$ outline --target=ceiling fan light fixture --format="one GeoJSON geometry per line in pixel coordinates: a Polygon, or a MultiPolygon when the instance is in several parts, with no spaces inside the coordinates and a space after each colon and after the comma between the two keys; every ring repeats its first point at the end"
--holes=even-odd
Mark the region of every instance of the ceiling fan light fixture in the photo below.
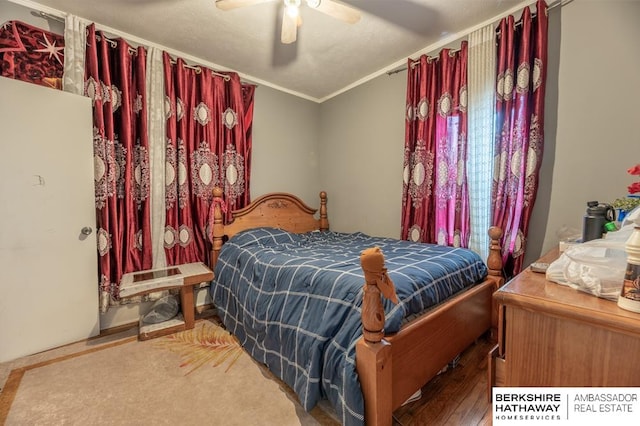
{"type": "MultiPolygon", "coordinates": [[[[360,20],[361,16],[360,12],[355,8],[334,0],[304,0],[307,6],[317,11],[334,18],[350,24],[353,24],[360,20]]],[[[303,0],[283,0],[280,4],[285,6],[280,8],[282,13],[281,36],[281,43],[288,44],[295,42],[297,38],[297,28],[301,25],[302,21],[300,17],[300,7],[303,0]]],[[[275,2],[277,0],[215,0],[216,7],[225,11],[248,6],[271,2],[275,2]]]]}
{"type": "Polygon", "coordinates": [[[297,18],[299,15],[299,10],[297,6],[286,6],[286,12],[289,17],[293,18],[297,18]]]}
{"type": "Polygon", "coordinates": [[[285,10],[287,15],[292,18],[296,19],[299,15],[299,7],[301,3],[301,0],[284,0],[285,10]]]}

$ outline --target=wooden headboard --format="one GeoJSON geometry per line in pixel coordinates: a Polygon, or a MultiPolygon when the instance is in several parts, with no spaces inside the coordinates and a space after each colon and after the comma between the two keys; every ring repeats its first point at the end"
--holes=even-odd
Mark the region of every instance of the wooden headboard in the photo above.
{"type": "Polygon", "coordinates": [[[327,213],[327,195],[325,191],[320,192],[320,207],[319,218],[314,217],[318,210],[310,207],[297,197],[288,193],[279,192],[266,194],[256,199],[245,207],[231,212],[232,219],[226,226],[223,222],[223,214],[221,205],[216,200],[221,200],[223,193],[222,188],[215,188],[213,192],[214,196],[214,209],[212,236],[211,268],[214,268],[225,238],[230,238],[243,230],[260,227],[273,227],[296,233],[302,233],[317,230],[329,230],[329,223],[327,213]]]}

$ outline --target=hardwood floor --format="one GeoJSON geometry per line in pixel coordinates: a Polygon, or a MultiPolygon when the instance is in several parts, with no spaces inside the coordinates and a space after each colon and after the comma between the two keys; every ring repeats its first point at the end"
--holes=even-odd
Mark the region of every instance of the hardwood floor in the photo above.
{"type": "Polygon", "coordinates": [[[437,376],[422,388],[422,398],[412,403],[407,404],[394,412],[394,426],[427,425],[431,426],[444,425],[466,426],[473,425],[491,425],[491,406],[487,394],[487,354],[493,345],[488,338],[482,337],[478,342],[462,353],[456,368],[451,368],[437,376]]]}

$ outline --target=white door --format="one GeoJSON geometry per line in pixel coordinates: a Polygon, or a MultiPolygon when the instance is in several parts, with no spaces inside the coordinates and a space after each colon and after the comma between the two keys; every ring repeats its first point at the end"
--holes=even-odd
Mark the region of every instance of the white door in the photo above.
{"type": "Polygon", "coordinates": [[[0,77],[0,362],[6,361],[87,338],[99,333],[97,258],[95,223],[91,104],[88,98],[28,83],[0,77]],[[87,235],[82,232],[85,227],[93,231],[87,235]]]}

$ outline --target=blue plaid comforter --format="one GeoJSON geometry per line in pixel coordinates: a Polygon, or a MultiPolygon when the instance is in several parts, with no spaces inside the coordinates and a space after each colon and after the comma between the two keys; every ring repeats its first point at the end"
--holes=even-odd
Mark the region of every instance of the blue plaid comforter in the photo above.
{"type": "Polygon", "coordinates": [[[321,398],[328,398],[345,425],[363,424],[364,403],[355,367],[355,344],[362,334],[361,316],[363,276],[359,258],[361,251],[369,247],[378,246],[384,251],[386,266],[395,285],[399,301],[398,306],[384,300],[386,315],[385,333],[398,332],[404,317],[424,311],[463,289],[480,281],[488,274],[482,258],[470,250],[373,237],[360,233],[313,232],[305,234],[293,234],[270,228],[259,228],[237,234],[223,246],[215,270],[215,278],[211,287],[212,298],[227,329],[236,336],[247,351],[258,361],[263,363],[294,390],[306,410],[312,409],[321,398]]]}

